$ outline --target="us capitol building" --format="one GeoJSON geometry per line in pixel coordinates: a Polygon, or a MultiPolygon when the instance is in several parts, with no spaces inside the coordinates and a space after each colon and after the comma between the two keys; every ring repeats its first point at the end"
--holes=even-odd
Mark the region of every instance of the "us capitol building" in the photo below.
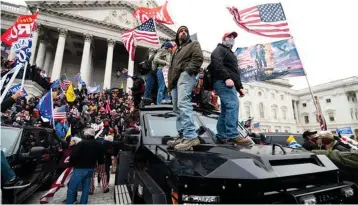
{"type": "MultiPolygon", "coordinates": [[[[139,25],[138,21],[131,15],[137,6],[152,7],[158,6],[155,1],[141,1],[26,1],[28,7],[9,3],[1,2],[1,29],[2,33],[11,26],[19,15],[28,14],[39,9],[38,26],[33,37],[33,55],[30,59],[30,63],[44,69],[51,79],[57,79],[64,74],[74,83],[74,75],[81,73],[82,78],[87,84],[92,86],[100,84],[102,89],[124,85],[127,89],[132,86],[132,82],[122,77],[116,78],[116,68],[128,68],[129,74],[138,72],[138,63],[144,60],[149,55],[149,50],[156,48],[151,45],[140,42],[136,44],[135,60],[131,61],[122,41],[120,33],[139,25]]],[[[254,123],[260,122],[260,132],[279,132],[302,133],[305,129],[318,130],[319,126],[316,116],[316,112],[309,89],[293,90],[287,80],[278,79],[265,82],[257,82],[245,84],[246,96],[240,99],[240,119],[254,118],[254,123]]],[[[319,99],[323,114],[327,122],[328,129],[335,133],[336,128],[350,127],[358,135],[358,77],[352,77],[312,87],[314,93],[319,99]]],[[[175,39],[175,31],[162,24],[157,24],[157,31],[161,41],[175,39]]],[[[26,90],[34,95],[40,95],[44,91],[38,84],[26,80],[26,90]]],[[[205,59],[203,67],[207,67],[210,61],[210,51],[203,51],[205,59]]],[[[8,58],[13,57],[11,51],[8,58]]]]}

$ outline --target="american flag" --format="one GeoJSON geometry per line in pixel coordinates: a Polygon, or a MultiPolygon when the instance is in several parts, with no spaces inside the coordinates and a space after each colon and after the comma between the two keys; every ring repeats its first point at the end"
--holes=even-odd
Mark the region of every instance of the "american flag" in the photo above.
{"type": "Polygon", "coordinates": [[[318,99],[318,97],[316,96],[314,97],[316,102],[317,108],[317,113],[318,113],[317,115],[318,121],[320,125],[321,130],[326,131],[327,129],[326,121],[325,120],[323,115],[322,117],[322,114],[320,106],[318,99]]]}
{"type": "Polygon", "coordinates": [[[139,26],[131,30],[127,31],[126,31],[121,35],[122,39],[123,42],[133,61],[134,61],[134,57],[135,49],[134,40],[138,41],[139,42],[141,41],[146,42],[152,44],[159,44],[159,39],[156,30],[154,21],[152,18],[147,21],[139,26]]]}
{"type": "Polygon", "coordinates": [[[228,7],[229,12],[234,16],[234,20],[238,26],[251,33],[267,37],[278,38],[284,38],[291,37],[285,15],[281,3],[271,3],[259,5],[245,9],[239,11],[236,7],[228,7]]]}
{"type": "Polygon", "coordinates": [[[134,33],[134,37],[136,41],[143,41],[151,44],[155,44],[155,45],[159,44],[159,39],[156,31],[155,24],[153,18],[152,18],[147,21],[139,26],[135,28],[134,33]]]}
{"type": "Polygon", "coordinates": [[[67,90],[67,89],[69,86],[71,82],[68,80],[62,80],[60,84],[60,88],[63,90],[67,90]]]}
{"type": "Polygon", "coordinates": [[[135,48],[134,41],[134,29],[128,31],[126,31],[121,35],[123,43],[126,48],[128,52],[131,57],[132,61],[134,61],[135,48]]]}
{"type": "Polygon", "coordinates": [[[56,120],[60,120],[68,118],[67,117],[66,112],[60,112],[56,109],[54,109],[53,112],[53,118],[56,120]]]}

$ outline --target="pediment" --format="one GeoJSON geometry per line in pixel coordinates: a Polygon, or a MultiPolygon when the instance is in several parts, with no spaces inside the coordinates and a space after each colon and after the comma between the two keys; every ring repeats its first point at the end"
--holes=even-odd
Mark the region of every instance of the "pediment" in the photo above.
{"type": "MultiPolygon", "coordinates": [[[[139,25],[139,22],[134,18],[132,14],[137,6],[127,1],[77,1],[55,2],[27,1],[25,2],[32,8],[39,8],[43,8],[45,12],[51,11],[51,14],[57,13],[61,16],[73,17],[73,19],[89,20],[114,27],[114,25],[126,29],[131,29],[139,25]]],[[[169,39],[173,38],[173,31],[172,31],[163,25],[158,25],[157,28],[158,35],[162,38],[169,39]]]]}
{"type": "Polygon", "coordinates": [[[123,9],[114,9],[94,10],[71,10],[63,11],[63,12],[76,15],[79,16],[96,20],[106,23],[113,24],[123,27],[128,28],[132,28],[138,25],[138,23],[134,17],[133,17],[131,12],[126,8],[121,8],[123,9]]]}

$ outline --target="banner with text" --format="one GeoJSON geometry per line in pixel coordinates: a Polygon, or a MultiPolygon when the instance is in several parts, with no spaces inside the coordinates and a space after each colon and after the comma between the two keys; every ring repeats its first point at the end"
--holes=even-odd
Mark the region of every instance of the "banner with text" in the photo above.
{"type": "Polygon", "coordinates": [[[235,54],[237,55],[238,63],[241,74],[241,82],[259,81],[263,81],[280,78],[295,77],[300,76],[304,76],[305,74],[302,63],[300,59],[296,48],[293,39],[282,40],[275,42],[264,44],[258,44],[254,46],[247,47],[241,48],[237,48],[235,54]]]}
{"type": "MultiPolygon", "coordinates": [[[[12,94],[14,94],[19,90],[21,89],[21,84],[17,84],[13,86],[9,89],[12,94]]],[[[23,89],[22,89],[24,93],[23,96],[23,97],[27,96],[27,93],[24,87],[23,89]]]]}
{"type": "Polygon", "coordinates": [[[10,46],[14,48],[16,54],[16,58],[17,62],[15,65],[20,62],[24,63],[29,60],[31,56],[32,38],[33,31],[35,30],[36,26],[36,22],[38,14],[38,12],[34,13],[36,14],[30,15],[22,15],[17,18],[14,24],[3,33],[1,37],[1,41],[10,46]]]}
{"type": "Polygon", "coordinates": [[[342,135],[353,135],[353,131],[351,127],[345,127],[341,128],[338,128],[337,127],[336,132],[342,135]]]}
{"type": "Polygon", "coordinates": [[[167,6],[168,2],[166,0],[165,5],[154,8],[150,8],[140,7],[136,9],[133,13],[133,16],[141,22],[139,23],[144,23],[150,19],[150,18],[154,18],[156,22],[166,24],[174,24],[173,20],[171,18],[168,12],[167,6]]]}

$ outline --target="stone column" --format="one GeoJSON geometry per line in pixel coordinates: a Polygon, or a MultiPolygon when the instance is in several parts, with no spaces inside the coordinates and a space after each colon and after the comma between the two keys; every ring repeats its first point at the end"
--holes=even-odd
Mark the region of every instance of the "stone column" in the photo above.
{"type": "MultiPolygon", "coordinates": [[[[130,76],[133,76],[134,72],[134,61],[132,61],[131,57],[129,54],[128,69],[127,67],[128,71],[128,75],[130,76]]],[[[133,84],[133,80],[131,78],[127,78],[126,89],[127,94],[130,90],[131,87],[132,89],[133,84]]]]}
{"type": "Polygon", "coordinates": [[[49,75],[50,67],[50,65],[53,55],[51,47],[47,47],[46,51],[44,64],[43,68],[45,71],[47,75],[49,75]]]}
{"type": "Polygon", "coordinates": [[[37,25],[36,29],[33,33],[32,42],[31,53],[30,62],[29,60],[30,65],[33,65],[34,63],[35,56],[36,52],[37,44],[40,31],[41,28],[40,25],[37,25]]]}
{"type": "Polygon", "coordinates": [[[47,43],[45,39],[41,39],[40,41],[39,48],[36,59],[36,66],[42,69],[43,67],[45,55],[46,49],[46,43],[47,43]]]}
{"type": "Polygon", "coordinates": [[[52,81],[59,79],[61,74],[62,65],[63,61],[63,57],[65,46],[66,39],[67,33],[68,31],[65,29],[59,29],[59,37],[57,46],[56,51],[53,67],[52,71],[51,80],[52,81]]]}
{"type": "Polygon", "coordinates": [[[90,50],[88,61],[88,72],[89,70],[88,75],[89,80],[88,85],[94,86],[92,85],[94,80],[93,69],[93,47],[91,47],[90,50]]]}
{"type": "Polygon", "coordinates": [[[296,117],[296,121],[299,125],[300,121],[300,118],[298,110],[298,104],[299,106],[298,101],[294,101],[294,110],[296,117]]]}
{"type": "Polygon", "coordinates": [[[92,35],[86,34],[84,34],[85,38],[83,51],[81,64],[80,71],[82,79],[88,86],[90,82],[89,80],[90,76],[88,75],[90,74],[89,69],[90,48],[91,47],[92,35]]]}
{"type": "Polygon", "coordinates": [[[103,85],[103,89],[107,89],[111,88],[111,82],[112,70],[113,56],[113,52],[116,41],[112,39],[108,39],[107,41],[108,43],[107,54],[106,63],[104,79],[103,85]]]}

